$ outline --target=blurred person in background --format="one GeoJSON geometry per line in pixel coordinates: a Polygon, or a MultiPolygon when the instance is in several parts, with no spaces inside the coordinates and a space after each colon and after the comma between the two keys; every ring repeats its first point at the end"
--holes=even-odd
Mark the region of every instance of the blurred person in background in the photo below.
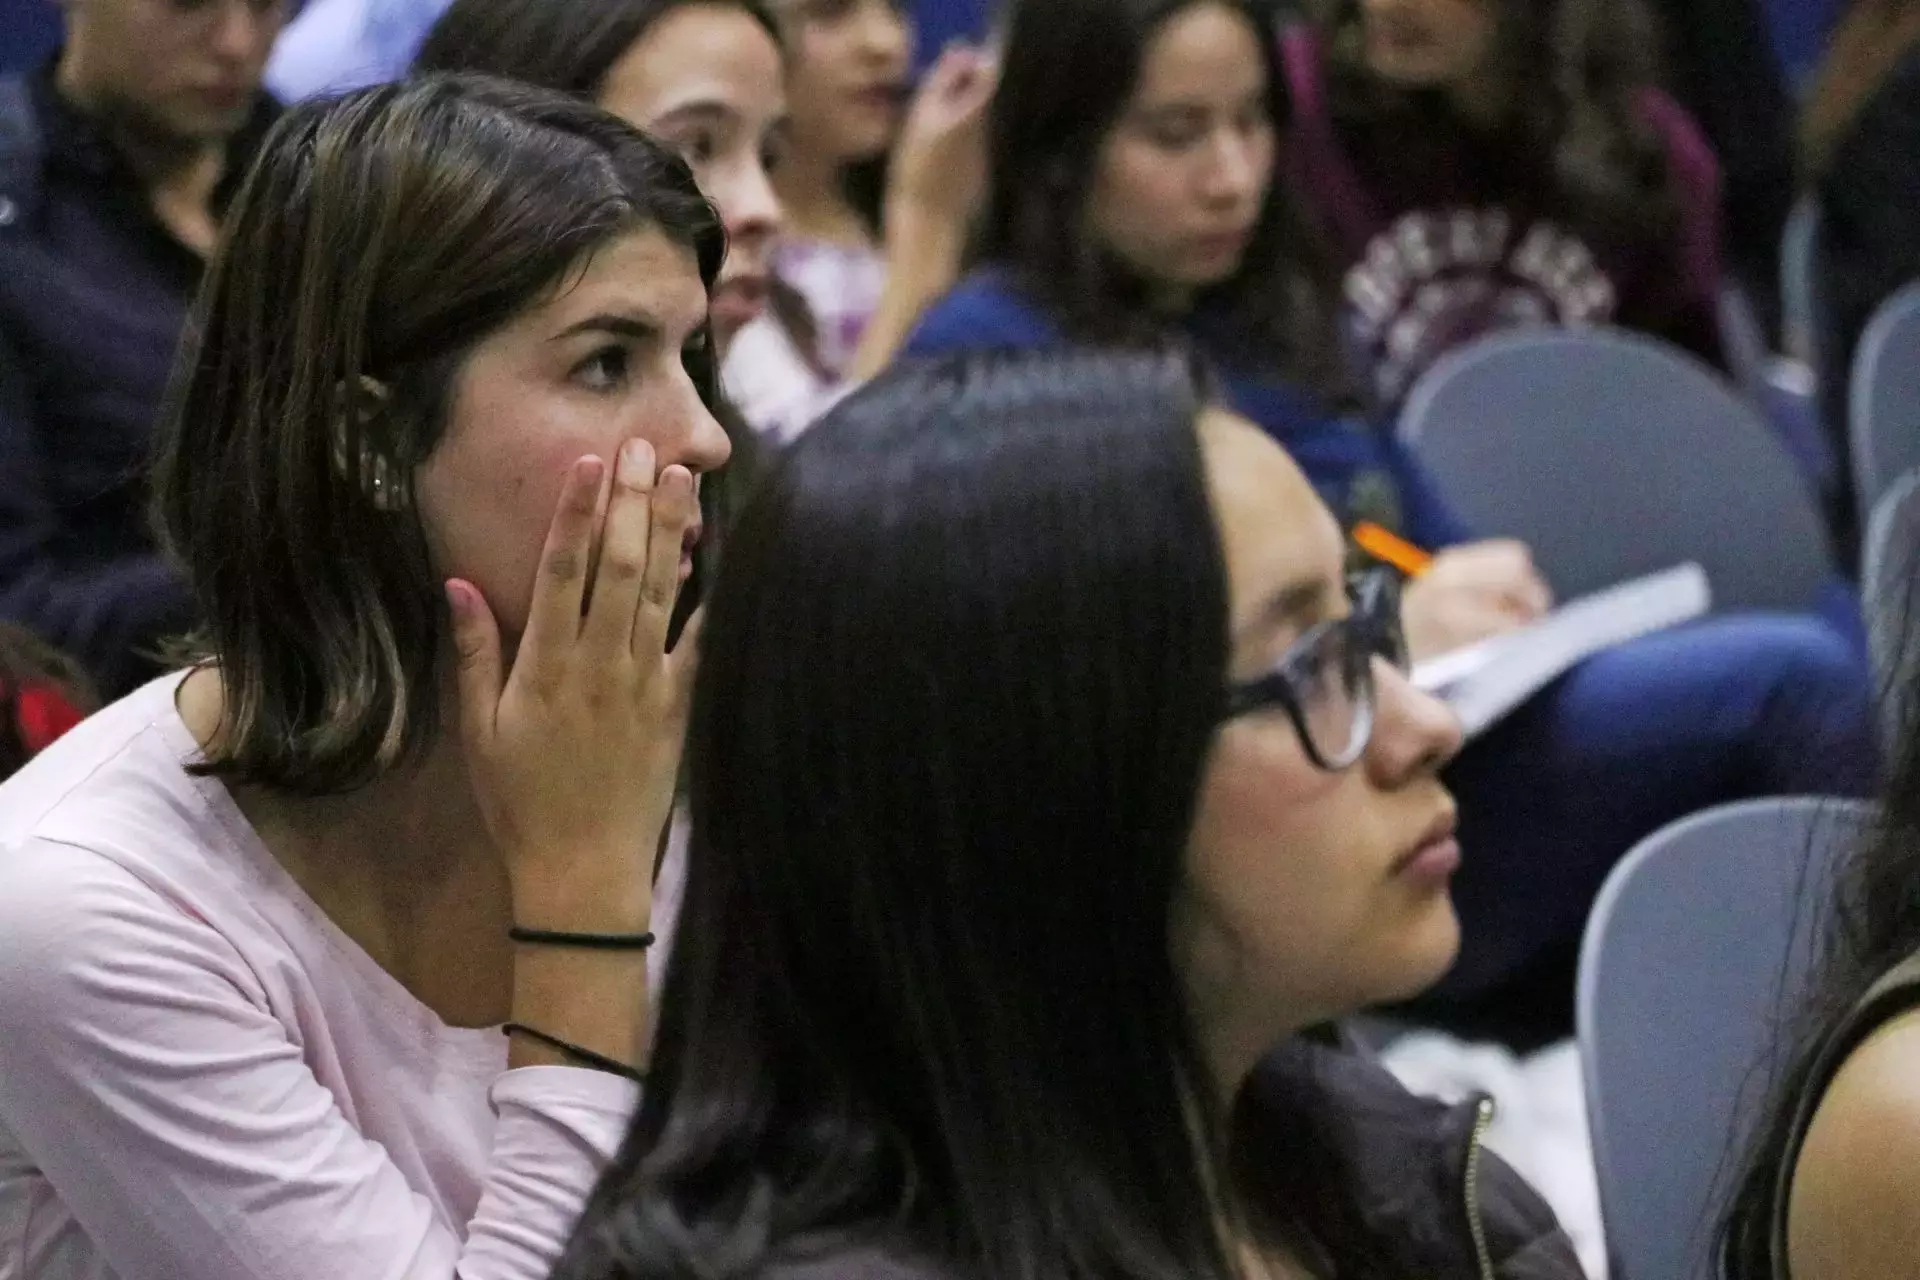
{"type": "Polygon", "coordinates": [[[0,623],[0,782],[5,780],[75,725],[96,703],[85,674],[69,659],[51,649],[30,632],[13,625],[0,623]]]}
{"type": "Polygon", "coordinates": [[[787,146],[788,121],[779,30],[757,0],[455,0],[428,34],[413,65],[421,73],[483,73],[585,98],[643,130],[679,153],[720,215],[727,232],[727,257],[711,301],[713,337],[722,360],[740,330],[763,313],[769,299],[773,254],[783,215],[769,178],[787,146]]]}
{"type": "Polygon", "coordinates": [[[154,669],[150,654],[192,620],[186,585],[156,548],[147,526],[145,477],[156,423],[188,305],[218,234],[220,218],[276,110],[259,89],[263,64],[292,0],[66,0],[64,45],[40,70],[0,88],[0,97],[29,143],[0,162],[0,478],[0,616],[28,627],[78,660],[106,695],[122,693],[154,669]]]}
{"type": "MultiPolygon", "coordinates": [[[[1920,3],[1915,0],[1857,0],[1837,29],[1805,103],[1799,136],[1802,180],[1818,200],[1821,215],[1817,269],[1825,332],[1814,336],[1823,370],[1822,405],[1824,420],[1843,475],[1850,475],[1849,374],[1860,337],[1877,307],[1920,272],[1920,84],[1920,3]]],[[[1857,547],[1859,530],[1871,513],[1856,510],[1851,483],[1837,486],[1845,506],[1839,520],[1843,542],[1857,547]]]]}
{"type": "Polygon", "coordinates": [[[980,48],[960,44],[941,53],[917,91],[912,90],[913,25],[903,0],[774,0],[788,52],[787,95],[791,116],[785,152],[773,178],[788,220],[774,263],[780,281],[802,305],[744,332],[724,371],[728,392],[750,424],[777,438],[790,438],[818,416],[848,386],[872,376],[890,361],[925,306],[954,283],[971,218],[984,185],[984,119],[996,80],[992,58],[980,48]]]}
{"type": "Polygon", "coordinates": [[[1717,320],[1720,241],[1718,174],[1712,152],[1685,111],[1653,86],[1651,22],[1636,0],[1328,0],[1284,36],[1289,87],[1296,115],[1287,156],[1293,187],[1327,234],[1343,271],[1352,353],[1382,407],[1397,406],[1423,372],[1447,351],[1494,330],[1514,325],[1620,325],[1665,338],[1716,364],[1722,361],[1717,320]]]}

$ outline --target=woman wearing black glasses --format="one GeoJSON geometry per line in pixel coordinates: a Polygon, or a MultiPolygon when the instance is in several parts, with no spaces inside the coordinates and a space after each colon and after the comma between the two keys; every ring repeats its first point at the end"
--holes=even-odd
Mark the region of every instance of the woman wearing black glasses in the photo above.
{"type": "Polygon", "coordinates": [[[742,514],[710,604],[689,737],[693,837],[679,942],[669,968],[644,1108],[555,1273],[562,1280],[689,1276],[1135,1278],[1405,1277],[1551,1280],[1580,1273],[1548,1210],[1478,1142],[1484,1111],[1422,1102],[1310,1030],[1362,1006],[1421,990],[1455,954],[1453,804],[1436,773],[1460,743],[1451,714],[1405,680],[1395,592],[1378,577],[1347,593],[1340,530],[1283,450],[1244,420],[1206,406],[1186,359],[1157,353],[967,356],[899,370],[852,398],[780,459],[742,514]]]}

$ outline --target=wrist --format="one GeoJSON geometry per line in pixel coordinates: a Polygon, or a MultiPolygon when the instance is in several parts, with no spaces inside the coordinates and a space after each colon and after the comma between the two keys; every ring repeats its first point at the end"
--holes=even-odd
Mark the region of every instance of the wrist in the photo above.
{"type": "Polygon", "coordinates": [[[553,933],[635,935],[649,931],[652,917],[652,883],[642,876],[638,885],[630,881],[612,886],[586,877],[575,877],[558,884],[543,884],[523,889],[516,884],[511,897],[514,927],[523,930],[553,933]]]}
{"type": "Polygon", "coordinates": [[[947,211],[937,202],[915,196],[906,196],[889,201],[886,212],[885,249],[889,270],[923,271],[929,268],[955,270],[964,248],[963,219],[947,211]]]}

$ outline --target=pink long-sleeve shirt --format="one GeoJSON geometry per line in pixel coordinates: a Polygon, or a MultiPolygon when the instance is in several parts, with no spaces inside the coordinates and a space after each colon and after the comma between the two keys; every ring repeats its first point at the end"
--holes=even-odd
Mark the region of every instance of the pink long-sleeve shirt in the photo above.
{"type": "Polygon", "coordinates": [[[501,1031],[446,1026],[327,919],[262,846],[221,783],[185,772],[199,749],[174,707],[177,675],[154,682],[81,725],[0,788],[0,1280],[528,1280],[546,1276],[598,1172],[615,1151],[639,1096],[633,1083],[609,1074],[558,1066],[509,1070],[501,1031]]]}

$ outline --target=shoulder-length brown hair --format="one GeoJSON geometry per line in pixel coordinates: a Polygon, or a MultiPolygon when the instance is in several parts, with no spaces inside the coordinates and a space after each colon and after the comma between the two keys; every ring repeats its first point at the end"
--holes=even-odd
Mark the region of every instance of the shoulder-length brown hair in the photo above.
{"type": "Polygon", "coordinates": [[[1803,177],[1814,181],[1826,170],[1833,152],[1865,105],[1920,39],[1920,0],[1856,0],[1836,29],[1803,108],[1798,142],[1803,177]]]}
{"type": "MultiPolygon", "coordinates": [[[[721,225],[680,159],[612,116],[575,98],[479,77],[430,77],[294,107],[277,124],[236,197],[195,306],[166,412],[156,474],[156,512],[165,542],[185,566],[204,625],[193,649],[219,666],[226,715],[205,767],[219,776],[309,794],[339,793],[370,781],[424,747],[437,734],[447,627],[442,593],[412,501],[412,474],[439,442],[455,373],[476,342],[559,287],[592,250],[639,227],[653,227],[695,251],[703,280],[710,286],[725,250],[721,225]]],[[[712,370],[695,370],[711,395],[712,370]]]]}
{"type": "MultiPolygon", "coordinates": [[[[1657,84],[1657,28],[1642,0],[1477,0],[1493,8],[1493,48],[1488,74],[1499,77],[1508,105],[1504,130],[1545,165],[1556,218],[1597,242],[1625,246],[1647,244],[1677,235],[1683,218],[1681,195],[1661,132],[1646,114],[1645,94],[1657,84]]],[[[1330,104],[1340,127],[1362,150],[1390,133],[1396,152],[1457,127],[1440,95],[1400,89],[1372,75],[1364,60],[1359,0],[1313,0],[1312,12],[1330,48],[1330,104]]]]}

